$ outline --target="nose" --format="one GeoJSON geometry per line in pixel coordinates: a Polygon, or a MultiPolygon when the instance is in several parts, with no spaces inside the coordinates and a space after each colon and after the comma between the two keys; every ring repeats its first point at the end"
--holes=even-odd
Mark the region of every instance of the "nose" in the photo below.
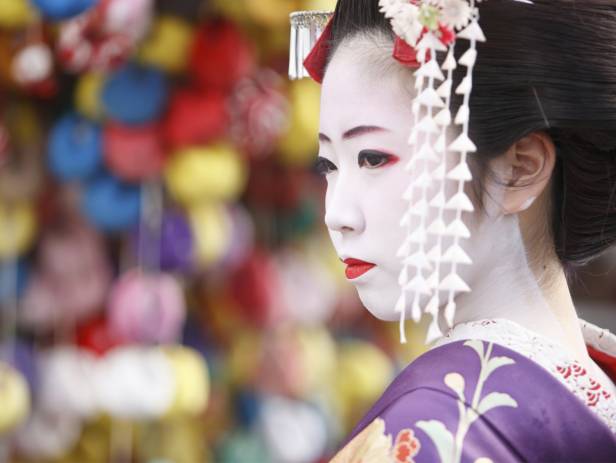
{"type": "Polygon", "coordinates": [[[360,233],[364,230],[365,224],[365,220],[360,203],[361,198],[359,189],[352,177],[340,175],[336,181],[329,184],[327,188],[326,199],[326,203],[325,224],[330,231],[360,233]]]}

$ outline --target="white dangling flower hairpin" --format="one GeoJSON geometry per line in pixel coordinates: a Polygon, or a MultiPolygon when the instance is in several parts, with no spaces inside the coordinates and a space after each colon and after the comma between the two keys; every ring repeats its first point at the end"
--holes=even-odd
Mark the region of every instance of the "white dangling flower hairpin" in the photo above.
{"type": "Polygon", "coordinates": [[[473,211],[473,204],[465,192],[465,183],[473,179],[468,164],[468,155],[477,150],[468,135],[470,117],[469,102],[472,86],[472,73],[476,58],[476,42],[486,40],[478,23],[478,11],[473,0],[424,0],[410,3],[406,0],[380,0],[380,7],[396,32],[409,46],[415,49],[419,68],[414,72],[416,95],[412,104],[414,118],[409,140],[412,150],[411,160],[406,167],[413,172],[413,180],[403,196],[409,207],[400,224],[407,229],[406,237],[398,252],[402,265],[400,276],[401,294],[395,308],[400,314],[400,330],[401,342],[406,342],[404,326],[407,311],[410,307],[412,320],[418,322],[424,312],[432,316],[425,343],[430,343],[443,335],[438,322],[439,309],[445,305],[444,316],[448,326],[452,326],[455,315],[455,295],[471,290],[458,273],[461,265],[470,264],[471,260],[462,247],[461,240],[469,238],[470,233],[463,220],[463,213],[473,211]],[[457,61],[453,55],[457,39],[464,39],[470,42],[468,50],[457,61]],[[453,89],[453,72],[459,65],[466,68],[465,76],[457,88],[453,89]],[[456,115],[451,114],[453,93],[463,96],[463,102],[456,115]],[[455,166],[449,170],[447,162],[448,153],[457,157],[455,166]],[[458,135],[451,143],[447,139],[447,132],[452,126],[458,135]],[[453,182],[455,192],[447,198],[446,182],[453,182]],[[437,52],[446,53],[440,65],[436,60],[437,52]],[[446,211],[453,211],[453,219],[446,223],[446,211]]]}

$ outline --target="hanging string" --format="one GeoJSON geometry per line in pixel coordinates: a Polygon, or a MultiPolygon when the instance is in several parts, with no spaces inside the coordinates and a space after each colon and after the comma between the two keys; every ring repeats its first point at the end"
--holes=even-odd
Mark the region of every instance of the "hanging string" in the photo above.
{"type": "Polygon", "coordinates": [[[141,201],[139,227],[138,255],[137,257],[139,269],[143,272],[151,272],[155,273],[159,271],[161,263],[160,259],[161,253],[161,239],[163,216],[163,196],[162,185],[159,179],[150,179],[144,181],[141,186],[141,190],[140,201],[141,201]]]}

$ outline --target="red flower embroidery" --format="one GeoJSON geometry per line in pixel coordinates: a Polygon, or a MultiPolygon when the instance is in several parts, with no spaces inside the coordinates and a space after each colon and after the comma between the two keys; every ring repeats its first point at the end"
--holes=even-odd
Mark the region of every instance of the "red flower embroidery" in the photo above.
{"type": "Polygon", "coordinates": [[[586,391],[587,397],[587,404],[590,408],[594,406],[598,403],[599,399],[599,394],[591,391],[586,391]]]}
{"type": "Polygon", "coordinates": [[[601,389],[601,385],[593,379],[591,378],[589,378],[590,385],[591,385],[590,389],[594,391],[601,389]]]}
{"type": "Polygon", "coordinates": [[[571,368],[572,368],[572,372],[574,376],[575,377],[582,376],[586,375],[587,372],[586,371],[582,366],[576,363],[574,363],[571,368]]]}
{"type": "Polygon", "coordinates": [[[403,429],[398,434],[394,446],[394,457],[396,463],[414,463],[413,457],[417,455],[421,447],[419,440],[414,435],[413,429],[403,429]]]}
{"type": "MultiPolygon", "coordinates": [[[[611,394],[604,389],[595,379],[588,377],[588,382],[589,386],[581,386],[586,395],[586,405],[590,407],[595,407],[602,397],[606,399],[611,398],[611,394]]],[[[561,366],[556,367],[557,372],[561,374],[566,380],[572,375],[574,377],[587,376],[587,371],[582,366],[577,363],[574,363],[565,367],[561,366]]]]}
{"type": "Polygon", "coordinates": [[[557,370],[566,380],[571,374],[571,368],[572,367],[568,366],[565,368],[561,366],[557,366],[557,370]]]}

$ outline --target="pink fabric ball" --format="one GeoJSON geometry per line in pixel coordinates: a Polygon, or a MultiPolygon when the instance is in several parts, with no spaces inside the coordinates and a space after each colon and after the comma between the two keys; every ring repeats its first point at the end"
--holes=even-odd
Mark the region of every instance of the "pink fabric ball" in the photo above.
{"type": "Polygon", "coordinates": [[[186,314],[185,300],[181,287],[174,277],[168,274],[148,274],[133,270],[123,275],[116,283],[111,292],[108,309],[110,329],[126,340],[139,343],[173,343],[179,339],[186,314]]]}

